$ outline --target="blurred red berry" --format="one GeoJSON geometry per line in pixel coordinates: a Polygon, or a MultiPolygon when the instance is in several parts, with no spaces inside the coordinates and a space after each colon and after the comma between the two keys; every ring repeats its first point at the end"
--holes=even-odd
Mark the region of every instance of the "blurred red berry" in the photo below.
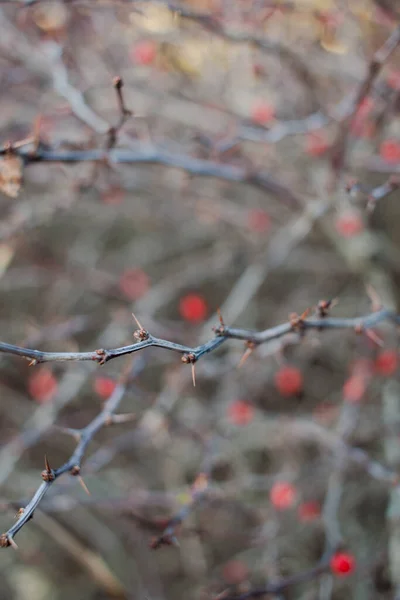
{"type": "Polygon", "coordinates": [[[349,553],[345,552],[336,552],[332,557],[330,562],[330,566],[332,571],[335,575],[341,576],[345,576],[350,574],[355,568],[355,559],[353,555],[349,553]]]}
{"type": "Polygon", "coordinates": [[[396,90],[396,91],[400,89],[400,70],[393,70],[388,76],[387,80],[387,84],[391,89],[396,90]]]}
{"type": "Polygon", "coordinates": [[[149,65],[153,63],[157,55],[157,45],[154,41],[148,40],[144,40],[135,44],[132,48],[130,52],[130,57],[132,61],[138,64],[143,65],[149,65]]]}
{"type": "Polygon", "coordinates": [[[387,163],[396,164],[400,162],[400,143],[394,139],[388,139],[381,143],[380,150],[380,154],[381,158],[387,162],[387,163]]]}
{"type": "Polygon", "coordinates": [[[299,521],[304,522],[309,522],[314,520],[318,518],[321,514],[321,508],[319,503],[315,501],[309,501],[303,503],[299,505],[297,513],[298,515],[299,521]]]}
{"type": "Polygon", "coordinates": [[[398,356],[396,350],[383,350],[378,356],[375,361],[375,368],[377,372],[381,375],[388,376],[392,375],[396,371],[398,364],[398,356]]]}
{"type": "Polygon", "coordinates": [[[338,409],[337,405],[327,402],[322,402],[316,406],[313,412],[313,418],[318,422],[325,426],[329,426],[337,419],[338,409]]]}
{"type": "Polygon", "coordinates": [[[273,506],[278,510],[284,510],[289,508],[295,503],[297,494],[296,489],[291,483],[283,481],[277,481],[272,487],[270,493],[270,500],[273,506]]]}
{"type": "Polygon", "coordinates": [[[130,300],[136,300],[144,296],[147,292],[150,286],[150,280],[147,274],[143,270],[139,269],[129,269],[123,272],[119,281],[119,288],[124,295],[130,300]]]}
{"type": "Polygon", "coordinates": [[[363,397],[365,393],[366,389],[366,383],[364,377],[358,374],[349,377],[345,383],[343,387],[343,397],[346,402],[353,403],[358,403],[363,397]]]}
{"type": "Polygon", "coordinates": [[[376,103],[375,104],[375,100],[371,97],[367,96],[367,97],[363,99],[359,106],[357,110],[357,114],[361,114],[361,115],[365,116],[371,112],[374,108],[376,103]]]}
{"type": "Polygon", "coordinates": [[[335,225],[338,234],[345,238],[350,238],[362,232],[364,228],[363,222],[360,216],[353,212],[343,213],[343,214],[337,218],[335,225]]]}
{"type": "Polygon", "coordinates": [[[125,196],[124,190],[118,187],[113,187],[102,194],[101,198],[104,204],[113,205],[119,205],[123,203],[125,196]]]}
{"type": "Polygon", "coordinates": [[[254,407],[246,401],[236,400],[229,405],[228,410],[228,417],[231,422],[236,425],[245,425],[252,421],[254,417],[254,407]]]}
{"type": "Polygon", "coordinates": [[[350,363],[350,371],[352,375],[356,375],[362,377],[369,379],[371,375],[374,367],[374,362],[370,359],[365,357],[361,357],[356,359],[350,363]]]}
{"type": "Polygon", "coordinates": [[[266,75],[266,70],[264,66],[262,64],[258,63],[254,63],[252,66],[252,70],[255,77],[261,77],[266,75]]]}
{"type": "Polygon", "coordinates": [[[321,156],[326,153],[329,147],[326,137],[323,133],[319,132],[311,132],[306,135],[305,141],[305,152],[309,155],[315,157],[321,156]]]}
{"type": "Polygon", "coordinates": [[[97,377],[94,382],[94,389],[97,394],[104,399],[108,399],[114,391],[117,384],[113,379],[106,377],[97,377]]]}
{"type": "Polygon", "coordinates": [[[203,296],[194,293],[190,293],[181,298],[179,304],[179,311],[182,318],[187,321],[192,322],[198,322],[202,321],[206,318],[208,310],[206,302],[203,296]]]}
{"type": "Polygon", "coordinates": [[[302,374],[298,368],[289,366],[285,366],[280,368],[278,372],[275,375],[275,385],[280,394],[285,397],[291,396],[297,394],[301,392],[303,387],[303,378],[302,374]]]}
{"type": "Polygon", "coordinates": [[[361,113],[357,114],[351,123],[350,128],[352,135],[359,138],[363,138],[367,139],[372,137],[375,133],[376,128],[374,123],[361,113]]]}
{"type": "Polygon", "coordinates": [[[259,233],[263,233],[267,232],[270,228],[271,223],[270,218],[267,212],[262,209],[251,209],[248,214],[248,227],[252,232],[259,233]]]}
{"type": "Polygon", "coordinates": [[[42,367],[31,375],[28,381],[28,390],[31,397],[39,403],[45,403],[51,401],[57,391],[58,385],[57,381],[50,368],[46,367],[42,367]]]}
{"type": "Polygon", "coordinates": [[[275,116],[275,111],[274,107],[266,102],[260,101],[254,105],[251,111],[251,118],[253,122],[260,125],[264,125],[274,120],[275,116]]]}
{"type": "Polygon", "coordinates": [[[242,561],[236,560],[231,560],[225,564],[223,568],[222,573],[223,578],[227,584],[232,585],[237,585],[248,579],[248,574],[249,572],[247,566],[242,561]]]}

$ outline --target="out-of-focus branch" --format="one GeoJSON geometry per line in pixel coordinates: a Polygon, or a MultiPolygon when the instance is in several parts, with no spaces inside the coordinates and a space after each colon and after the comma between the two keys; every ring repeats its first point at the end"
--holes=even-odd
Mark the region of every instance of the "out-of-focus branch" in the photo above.
{"type": "Polygon", "coordinates": [[[308,570],[296,574],[290,577],[285,578],[279,581],[272,583],[260,588],[256,588],[235,596],[226,595],[223,596],[224,600],[247,600],[251,598],[263,597],[269,594],[279,594],[289,587],[312,580],[326,572],[329,567],[330,555],[325,555],[316,566],[308,570]]]}
{"type": "MultiPolygon", "coordinates": [[[[268,174],[244,167],[220,163],[212,161],[199,159],[185,154],[180,154],[168,149],[151,144],[132,142],[129,149],[113,148],[109,150],[98,149],[78,150],[56,150],[41,146],[34,152],[28,147],[13,148],[13,152],[23,158],[26,164],[37,162],[54,162],[69,163],[92,162],[103,162],[127,164],[158,164],[184,170],[192,175],[215,177],[227,180],[249,184],[279,196],[292,206],[296,207],[301,205],[300,200],[297,195],[283,184],[276,180],[268,174]]],[[[0,148],[0,156],[10,151],[10,146],[0,148]]]]}
{"type": "Polygon", "coordinates": [[[345,165],[347,145],[348,140],[351,130],[351,126],[362,103],[371,90],[374,83],[384,65],[396,49],[400,43],[400,26],[398,26],[386,40],[380,49],[376,51],[369,63],[368,68],[367,75],[361,83],[355,97],[352,109],[349,115],[342,121],[336,141],[333,147],[332,160],[332,166],[336,174],[340,174],[345,165]]]}

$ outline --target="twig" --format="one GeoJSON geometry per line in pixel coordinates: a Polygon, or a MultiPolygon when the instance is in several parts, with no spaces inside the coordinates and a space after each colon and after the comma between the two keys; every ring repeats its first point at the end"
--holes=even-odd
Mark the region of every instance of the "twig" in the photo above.
{"type": "Polygon", "coordinates": [[[250,590],[239,595],[231,596],[224,596],[224,600],[246,600],[250,598],[254,598],[266,596],[268,594],[277,594],[290,587],[316,578],[324,573],[329,567],[330,555],[325,555],[320,562],[315,567],[273,583],[267,585],[263,587],[250,590]]]}
{"type": "Polygon", "coordinates": [[[0,536],[0,547],[7,547],[12,545],[15,536],[21,529],[33,516],[34,512],[53,483],[61,476],[67,472],[74,476],[80,477],[81,465],[87,447],[95,435],[103,426],[111,424],[115,413],[125,393],[127,383],[131,377],[137,374],[137,370],[142,368],[139,360],[139,363],[135,362],[129,371],[122,375],[118,384],[109,399],[105,402],[102,411],[85,427],[75,431],[79,439],[75,449],[71,456],[62,466],[57,469],[52,469],[46,456],[45,459],[45,468],[42,473],[42,477],[43,481],[28,504],[24,508],[20,510],[19,518],[11,528],[0,536]]]}
{"type": "Polygon", "coordinates": [[[22,357],[30,360],[32,365],[47,362],[82,361],[94,361],[101,365],[115,358],[133,353],[152,346],[163,348],[182,354],[182,361],[190,364],[199,360],[202,356],[215,350],[225,342],[228,338],[247,341],[259,345],[284,336],[289,333],[298,332],[302,334],[308,329],[315,329],[320,331],[326,329],[352,329],[359,333],[385,320],[391,320],[400,325],[400,316],[386,309],[382,309],[361,317],[347,318],[333,318],[325,317],[321,318],[301,319],[300,323],[293,324],[293,320],[259,332],[222,326],[215,328],[216,337],[196,347],[185,346],[168,340],[153,337],[150,333],[143,329],[136,330],[133,335],[138,341],[130,345],[111,349],[101,349],[85,352],[45,352],[38,350],[25,348],[5,343],[0,341],[0,352],[22,357]]]}
{"type": "Polygon", "coordinates": [[[348,139],[351,131],[351,126],[362,103],[369,93],[376,79],[386,62],[400,43],[400,26],[398,26],[386,40],[380,49],[376,51],[369,63],[367,75],[360,85],[359,89],[356,95],[351,112],[344,120],[341,124],[337,138],[333,148],[332,161],[332,166],[335,173],[340,174],[344,167],[346,158],[346,152],[348,139]]]}
{"type": "MultiPolygon", "coordinates": [[[[243,167],[194,158],[189,155],[179,154],[171,150],[153,145],[145,145],[141,142],[132,142],[129,149],[111,149],[107,151],[100,149],[76,150],[54,150],[41,147],[34,153],[24,148],[13,148],[13,152],[23,158],[26,164],[37,162],[56,162],[69,163],[92,162],[103,162],[127,164],[158,164],[181,169],[193,175],[216,177],[230,181],[246,183],[279,196],[291,205],[296,207],[300,205],[300,200],[298,196],[283,184],[277,181],[268,174],[254,171],[243,167]]],[[[0,151],[0,155],[4,155],[10,148],[4,146],[0,151]]]]}

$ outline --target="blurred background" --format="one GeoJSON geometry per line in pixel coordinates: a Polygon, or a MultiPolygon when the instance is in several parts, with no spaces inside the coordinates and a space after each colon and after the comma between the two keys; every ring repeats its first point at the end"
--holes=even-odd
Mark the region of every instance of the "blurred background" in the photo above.
{"type": "MultiPolygon", "coordinates": [[[[313,316],[320,300],[332,301],[332,317],[355,318],[384,306],[398,308],[400,217],[394,174],[400,173],[400,54],[395,49],[372,74],[370,62],[398,25],[397,2],[364,0],[193,0],[189,2],[101,0],[0,2],[1,145],[17,149],[0,156],[0,272],[2,341],[44,351],[90,351],[134,343],[135,318],[154,336],[193,347],[213,338],[219,309],[227,326],[260,331],[288,321],[290,314],[313,316]],[[119,94],[113,78],[123,78],[119,94]]],[[[352,562],[348,574],[333,565],[267,598],[307,600],[400,598],[400,538],[397,469],[400,461],[398,335],[394,325],[383,321],[372,329],[294,332],[253,349],[233,339],[196,363],[196,387],[179,354],[155,347],[99,365],[89,362],[57,362],[33,366],[18,356],[0,354],[0,433],[1,531],[7,531],[40,484],[45,455],[54,469],[67,462],[77,443],[73,433],[98,415],[120,380],[125,386],[118,412],[130,417],[97,432],[86,450],[81,473],[90,494],[68,473],[56,480],[31,519],[15,538],[20,550],[1,550],[1,599],[44,600],[125,598],[142,600],[231,598],[312,569],[330,548],[340,549],[352,562]],[[150,548],[176,515],[185,517],[178,526],[172,521],[173,544],[150,548]]]]}

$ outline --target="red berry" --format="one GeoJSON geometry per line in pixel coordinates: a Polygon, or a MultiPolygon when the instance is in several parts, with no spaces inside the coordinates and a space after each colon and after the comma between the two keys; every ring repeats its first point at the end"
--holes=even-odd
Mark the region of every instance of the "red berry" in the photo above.
{"type": "Polygon", "coordinates": [[[300,504],[297,511],[298,515],[299,521],[303,522],[307,522],[312,521],[316,519],[320,516],[321,512],[321,508],[319,503],[315,501],[308,501],[300,504]]]}
{"type": "Polygon", "coordinates": [[[252,231],[256,233],[263,233],[267,232],[270,228],[271,223],[270,218],[267,212],[261,209],[251,209],[248,214],[248,228],[252,231]]]}
{"type": "Polygon", "coordinates": [[[291,396],[300,393],[303,387],[303,377],[301,372],[295,367],[286,366],[279,369],[279,370],[275,375],[275,385],[280,394],[285,397],[291,396]]]}
{"type": "Polygon", "coordinates": [[[284,510],[290,508],[294,503],[296,499],[297,494],[296,489],[292,484],[288,482],[281,481],[275,483],[272,487],[270,493],[270,500],[273,506],[278,510],[284,510]]]}
{"type": "Polygon", "coordinates": [[[254,63],[252,66],[253,75],[256,77],[261,77],[266,75],[266,71],[264,66],[262,64],[258,63],[254,63]]]}
{"type": "Polygon", "coordinates": [[[118,187],[113,187],[108,190],[102,194],[102,200],[104,204],[113,205],[119,205],[123,203],[125,196],[124,190],[118,187]]]}
{"type": "Polygon", "coordinates": [[[179,311],[182,318],[187,321],[192,322],[198,322],[202,321],[206,318],[208,310],[206,302],[203,296],[194,293],[190,293],[180,299],[179,306],[179,311]]]}
{"type": "Polygon", "coordinates": [[[362,220],[360,216],[355,213],[351,212],[347,212],[339,216],[335,224],[336,229],[339,234],[340,235],[345,238],[350,238],[360,233],[364,229],[364,225],[362,220]]]}
{"type": "Polygon", "coordinates": [[[332,557],[330,562],[330,566],[332,571],[335,575],[341,576],[345,576],[350,574],[354,570],[355,566],[355,560],[354,556],[349,553],[345,552],[336,552],[332,557]]]}
{"type": "Polygon", "coordinates": [[[357,114],[360,115],[365,116],[371,112],[375,106],[375,102],[373,98],[369,97],[367,97],[362,100],[357,110],[357,114]]]}
{"type": "Polygon", "coordinates": [[[251,118],[253,122],[260,125],[264,125],[274,120],[275,116],[275,110],[273,106],[265,102],[260,101],[253,106],[251,113],[251,118]]]}
{"type": "Polygon", "coordinates": [[[376,359],[375,364],[375,368],[377,372],[381,375],[388,376],[392,375],[396,371],[398,364],[398,356],[396,350],[385,350],[380,353],[376,359]]]}
{"type": "Polygon", "coordinates": [[[400,70],[394,70],[388,75],[387,82],[388,86],[392,89],[395,90],[399,90],[400,88],[400,70]]]}
{"type": "Polygon", "coordinates": [[[231,422],[236,425],[245,425],[252,421],[254,417],[254,409],[252,405],[245,401],[239,400],[235,400],[228,408],[228,417],[231,422]]]}
{"type": "Polygon", "coordinates": [[[350,371],[352,375],[356,375],[360,377],[369,378],[373,370],[374,362],[368,358],[364,357],[360,357],[351,362],[350,367],[350,371]]]}
{"type": "Polygon", "coordinates": [[[362,113],[356,115],[352,122],[350,126],[350,130],[353,136],[360,138],[365,138],[367,139],[372,137],[375,133],[376,128],[374,123],[366,118],[362,113]]]}
{"type": "Polygon", "coordinates": [[[380,154],[381,158],[387,162],[387,163],[396,164],[400,162],[400,143],[394,139],[390,139],[383,141],[380,147],[380,154]]]}
{"type": "Polygon", "coordinates": [[[50,401],[54,396],[57,391],[58,385],[57,381],[50,368],[46,367],[43,367],[32,374],[29,379],[28,384],[28,390],[30,395],[39,403],[45,403],[50,401]]]}
{"type": "Polygon", "coordinates": [[[328,402],[323,402],[315,407],[313,414],[313,418],[318,422],[326,426],[330,425],[337,419],[338,409],[337,405],[332,404],[328,402]]]}
{"type": "Polygon", "coordinates": [[[148,40],[143,40],[134,45],[131,50],[130,53],[131,60],[136,63],[142,65],[149,65],[153,63],[156,57],[157,53],[157,45],[154,41],[148,40]]]}
{"type": "Polygon", "coordinates": [[[365,393],[366,389],[366,383],[364,377],[358,374],[349,377],[345,383],[343,387],[343,396],[345,401],[351,403],[357,403],[361,400],[365,393]]]}
{"type": "Polygon", "coordinates": [[[326,153],[329,147],[327,140],[325,135],[320,132],[312,132],[307,134],[305,141],[305,152],[309,155],[315,157],[321,156],[326,153]]]}
{"type": "Polygon", "coordinates": [[[114,391],[117,384],[113,379],[106,377],[97,377],[94,382],[94,389],[97,394],[103,399],[107,399],[111,396],[114,391]]]}
{"type": "Polygon", "coordinates": [[[248,577],[248,569],[246,565],[242,561],[236,560],[231,560],[225,564],[223,568],[222,573],[223,578],[227,584],[232,585],[237,585],[245,581],[248,577]]]}
{"type": "Polygon", "coordinates": [[[142,269],[127,269],[122,275],[119,281],[119,287],[122,293],[130,300],[136,300],[144,296],[147,292],[150,286],[150,281],[148,276],[142,269]]]}

